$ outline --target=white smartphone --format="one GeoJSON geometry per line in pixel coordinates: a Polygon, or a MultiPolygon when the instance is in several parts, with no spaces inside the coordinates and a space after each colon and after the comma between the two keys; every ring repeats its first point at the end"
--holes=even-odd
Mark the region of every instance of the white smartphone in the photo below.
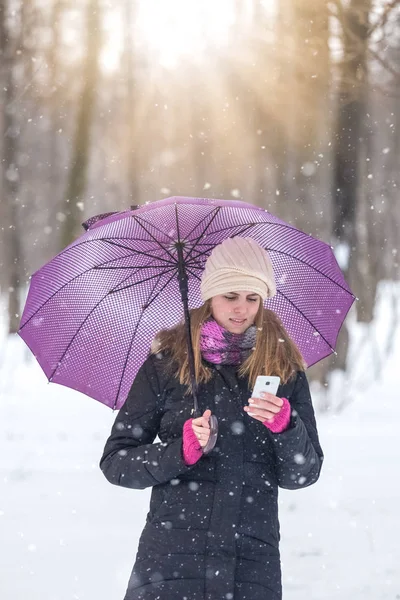
{"type": "Polygon", "coordinates": [[[276,376],[258,376],[252,393],[252,397],[258,398],[262,397],[260,395],[261,392],[268,392],[274,395],[276,395],[280,382],[280,377],[276,376]]]}

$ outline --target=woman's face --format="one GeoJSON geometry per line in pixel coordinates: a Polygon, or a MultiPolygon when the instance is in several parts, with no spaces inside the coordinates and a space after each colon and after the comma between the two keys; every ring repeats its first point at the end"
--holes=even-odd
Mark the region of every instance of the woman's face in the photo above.
{"type": "Polygon", "coordinates": [[[258,294],[250,292],[230,292],[225,294],[214,296],[211,300],[211,307],[212,315],[217,323],[232,333],[242,333],[250,326],[254,323],[255,317],[260,306],[261,298],[258,294]]]}

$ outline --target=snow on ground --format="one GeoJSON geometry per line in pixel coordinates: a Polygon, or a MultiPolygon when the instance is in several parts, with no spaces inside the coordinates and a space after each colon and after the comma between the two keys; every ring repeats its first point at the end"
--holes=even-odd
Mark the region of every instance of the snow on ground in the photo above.
{"type": "MultiPolygon", "coordinates": [[[[3,336],[0,351],[0,600],[122,600],[147,510],[149,490],[139,491],[121,489],[110,485],[99,470],[98,462],[115,416],[108,408],[72,390],[48,382],[19,337],[5,341],[3,336]]],[[[333,387],[338,395],[346,392],[353,401],[338,415],[318,414],[319,431],[326,458],[320,481],[312,487],[299,491],[280,491],[281,542],[285,600],[400,600],[399,540],[400,528],[399,438],[400,406],[397,375],[400,353],[400,334],[396,337],[389,361],[379,361],[390,327],[388,305],[382,302],[373,330],[377,342],[369,346],[363,341],[364,329],[354,325],[352,329],[354,367],[351,380],[344,383],[338,376],[333,387]]],[[[318,405],[318,394],[313,402],[318,405]]]]}

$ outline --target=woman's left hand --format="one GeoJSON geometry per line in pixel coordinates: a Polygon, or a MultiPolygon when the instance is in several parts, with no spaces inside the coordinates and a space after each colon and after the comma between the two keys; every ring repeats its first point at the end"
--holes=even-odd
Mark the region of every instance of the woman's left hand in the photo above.
{"type": "Polygon", "coordinates": [[[284,403],[282,399],[268,392],[261,392],[261,398],[249,398],[249,406],[245,406],[244,409],[251,417],[262,422],[272,422],[274,418],[281,410],[284,403]]]}

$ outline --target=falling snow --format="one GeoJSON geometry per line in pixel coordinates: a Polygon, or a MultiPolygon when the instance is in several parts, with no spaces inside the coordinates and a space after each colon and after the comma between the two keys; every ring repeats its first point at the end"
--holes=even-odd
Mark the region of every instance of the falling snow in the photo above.
{"type": "MultiPolygon", "coordinates": [[[[0,568],[2,598],[17,600],[25,598],[51,600],[123,598],[148,508],[150,490],[136,491],[110,486],[99,471],[98,462],[115,416],[105,407],[67,388],[49,384],[34,360],[26,360],[21,341],[15,338],[7,346],[3,344],[0,371],[0,517],[2,542],[6,548],[0,568]]],[[[399,403],[397,399],[400,338],[397,334],[393,355],[382,363],[379,380],[369,379],[368,386],[364,386],[364,374],[373,374],[380,338],[372,355],[363,347],[356,368],[356,379],[341,387],[337,375],[337,397],[350,393],[350,406],[336,415],[317,414],[321,442],[325,451],[325,466],[318,484],[295,492],[280,490],[279,499],[282,542],[284,600],[395,600],[400,591],[397,532],[400,528],[397,506],[400,502],[400,489],[393,477],[398,471],[400,452],[398,441],[399,403]]],[[[375,325],[383,344],[388,323],[387,307],[375,325]]],[[[184,483],[172,478],[171,486],[185,485],[201,501],[202,490],[197,482],[184,483]]],[[[262,501],[256,489],[244,497],[248,507],[262,501]]],[[[164,581],[160,566],[151,571],[153,581],[164,581]]],[[[354,324],[359,340],[364,340],[364,323],[354,324]]],[[[207,573],[210,578],[222,577],[216,568],[207,573]]],[[[313,401],[318,406],[321,397],[316,389],[313,401]]],[[[293,461],[300,465],[304,457],[297,453],[293,461]]],[[[171,522],[167,518],[162,523],[167,532],[171,522]]],[[[226,600],[235,598],[228,589],[225,593],[226,600]]],[[[264,494],[272,492],[266,483],[264,494]]]]}

